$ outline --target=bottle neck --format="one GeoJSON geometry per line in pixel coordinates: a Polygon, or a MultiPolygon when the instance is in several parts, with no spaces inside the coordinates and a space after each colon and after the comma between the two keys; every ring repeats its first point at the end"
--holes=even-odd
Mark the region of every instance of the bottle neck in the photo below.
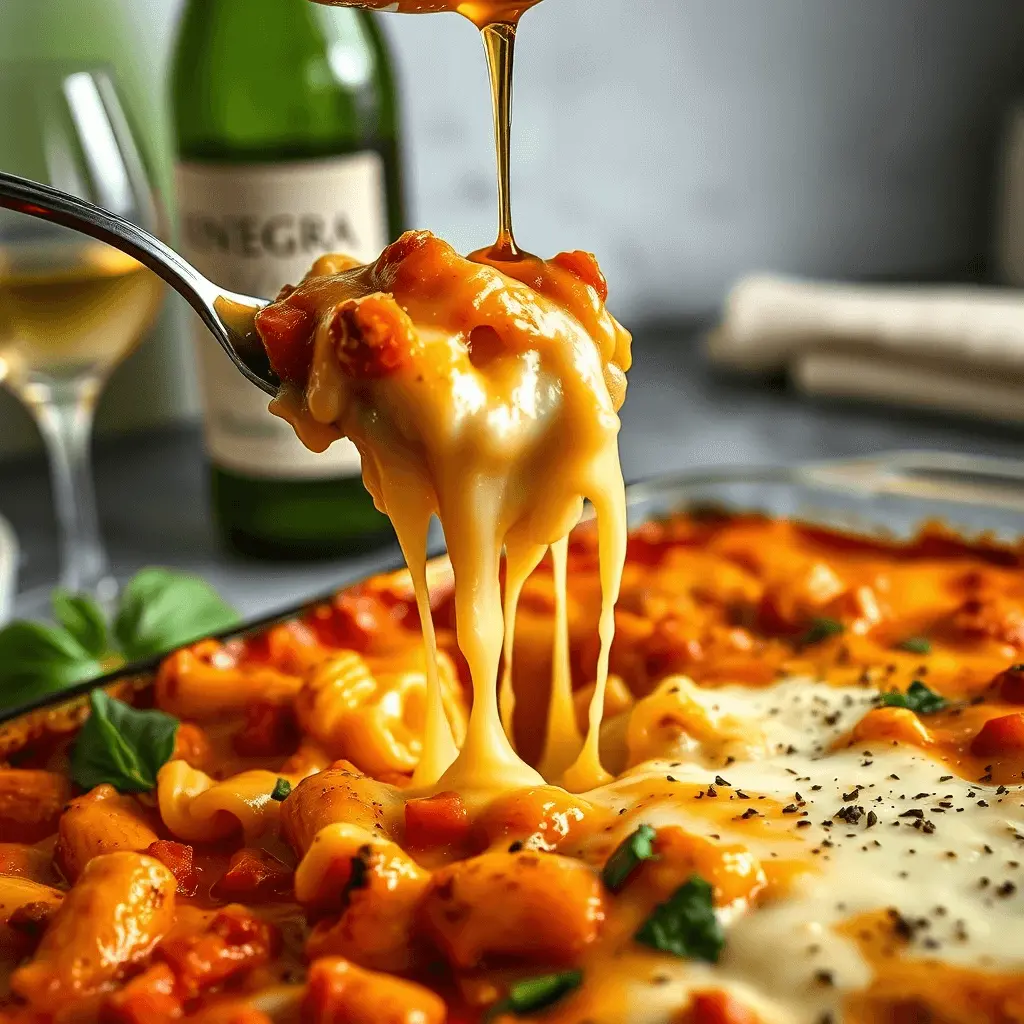
{"type": "Polygon", "coordinates": [[[275,153],[280,158],[314,157],[393,137],[395,128],[393,87],[385,51],[366,10],[323,7],[305,0],[189,0],[178,36],[172,70],[172,92],[179,151],[193,159],[229,159],[257,153],[275,153]]]}

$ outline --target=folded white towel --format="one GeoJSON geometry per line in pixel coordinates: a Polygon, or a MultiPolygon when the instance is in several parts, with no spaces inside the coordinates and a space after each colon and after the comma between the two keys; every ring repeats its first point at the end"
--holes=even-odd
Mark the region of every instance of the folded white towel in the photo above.
{"type": "Polygon", "coordinates": [[[5,519],[0,516],[0,626],[10,617],[13,605],[15,588],[17,576],[17,564],[18,550],[14,532],[5,519]]]}
{"type": "Polygon", "coordinates": [[[1008,421],[1024,421],[1024,296],[1016,291],[970,287],[877,287],[815,283],[774,276],[755,276],[739,282],[727,299],[722,324],[709,336],[708,353],[719,364],[751,371],[789,369],[794,382],[807,393],[871,399],[1008,421]]]}

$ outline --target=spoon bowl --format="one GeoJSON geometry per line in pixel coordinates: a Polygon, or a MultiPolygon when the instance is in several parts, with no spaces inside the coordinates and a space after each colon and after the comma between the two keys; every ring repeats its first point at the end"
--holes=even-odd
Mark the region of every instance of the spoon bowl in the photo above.
{"type": "Polygon", "coordinates": [[[0,206],[73,229],[106,243],[129,255],[155,273],[189,302],[240,372],[255,385],[271,396],[277,395],[281,382],[272,369],[254,323],[255,316],[270,300],[241,294],[222,288],[205,277],[175,251],[151,234],[129,221],[68,193],[0,170],[0,206]]]}

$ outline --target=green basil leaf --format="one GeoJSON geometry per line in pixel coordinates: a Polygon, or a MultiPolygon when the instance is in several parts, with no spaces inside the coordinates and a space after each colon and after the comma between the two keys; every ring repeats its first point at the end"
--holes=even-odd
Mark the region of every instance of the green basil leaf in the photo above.
{"type": "Polygon", "coordinates": [[[172,757],[179,723],[173,716],[157,710],[138,710],[110,697],[100,688],[90,695],[91,713],[80,732],[71,753],[71,776],[86,791],[102,783],[109,783],[122,793],[146,792],[155,788],[157,772],[172,757]]]}
{"type": "Polygon", "coordinates": [[[0,631],[0,706],[15,706],[64,689],[78,682],[99,676],[103,671],[103,666],[70,634],[65,630],[27,621],[14,621],[0,631]]]}
{"type": "Polygon", "coordinates": [[[612,892],[618,892],[641,862],[654,857],[653,844],[656,837],[656,831],[650,825],[642,824],[619,845],[605,863],[601,876],[604,885],[612,892]]]}
{"type": "Polygon", "coordinates": [[[54,616],[59,623],[92,657],[101,658],[108,652],[110,645],[106,620],[102,610],[92,598],[83,594],[73,594],[64,590],[56,590],[52,596],[52,605],[54,616]]]}
{"type": "Polygon", "coordinates": [[[580,986],[583,978],[582,970],[572,970],[521,980],[511,986],[506,998],[493,1006],[488,1013],[487,1020],[492,1021],[504,1014],[523,1016],[547,1009],[580,986]]]}
{"type": "Polygon", "coordinates": [[[670,953],[678,957],[702,960],[711,963],[717,962],[724,943],[724,934],[714,911],[712,899],[713,889],[702,877],[694,875],[674,892],[668,900],[657,906],[635,935],[637,941],[658,950],[670,953]]]}
{"type": "Polygon", "coordinates": [[[931,653],[931,642],[927,637],[921,636],[912,636],[898,644],[898,649],[912,654],[925,655],[931,653]]]}
{"type": "Polygon", "coordinates": [[[898,691],[892,691],[881,695],[880,701],[883,706],[907,708],[919,714],[931,714],[939,711],[948,706],[948,701],[940,695],[931,690],[922,682],[915,680],[910,685],[905,694],[898,691]]]}
{"type": "Polygon", "coordinates": [[[290,794],[292,790],[292,785],[286,778],[278,778],[270,795],[272,800],[278,802],[283,802],[290,794]]]}
{"type": "Polygon", "coordinates": [[[845,626],[837,620],[825,617],[819,617],[812,620],[811,624],[799,640],[799,646],[804,647],[816,645],[832,637],[843,634],[845,626]]]}
{"type": "Polygon", "coordinates": [[[141,571],[129,582],[122,594],[119,608],[114,624],[114,634],[123,653],[130,661],[167,652],[207,635],[227,628],[237,623],[238,615],[201,577],[160,568],[149,568],[141,571]]]}

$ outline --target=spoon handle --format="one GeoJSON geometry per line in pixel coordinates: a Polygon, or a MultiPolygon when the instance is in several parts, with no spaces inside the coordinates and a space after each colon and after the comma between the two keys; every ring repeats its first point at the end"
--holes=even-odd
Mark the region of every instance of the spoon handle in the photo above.
{"type": "Polygon", "coordinates": [[[0,206],[71,228],[109,244],[134,258],[146,266],[178,291],[195,307],[207,306],[219,290],[174,251],[154,236],[127,220],[68,193],[0,170],[0,206]]]}
{"type": "Polygon", "coordinates": [[[257,345],[256,368],[240,356],[232,330],[224,321],[217,307],[218,300],[225,299],[254,311],[264,305],[265,301],[225,290],[212,283],[176,252],[153,235],[127,220],[68,193],[0,170],[0,208],[7,208],[79,231],[119,249],[147,267],[185,298],[200,317],[232,361],[243,374],[269,394],[276,394],[276,382],[268,381],[262,349],[257,345]]]}

